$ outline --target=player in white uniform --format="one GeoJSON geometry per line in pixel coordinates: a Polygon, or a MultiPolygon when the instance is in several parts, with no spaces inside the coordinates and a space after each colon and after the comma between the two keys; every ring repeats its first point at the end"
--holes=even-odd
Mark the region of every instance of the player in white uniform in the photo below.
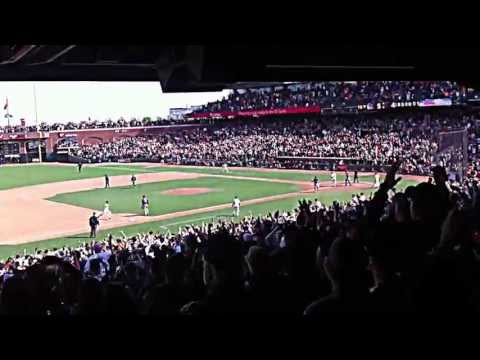
{"type": "Polygon", "coordinates": [[[229,173],[228,165],[225,163],[222,165],[223,171],[225,173],[229,173]]]}
{"type": "Polygon", "coordinates": [[[380,173],[379,175],[376,171],[374,174],[374,188],[379,188],[380,186],[380,173]]]}
{"type": "Polygon", "coordinates": [[[332,184],[335,188],[337,184],[337,181],[336,172],[334,171],[332,171],[331,176],[331,177],[332,184]]]}
{"type": "Polygon", "coordinates": [[[104,209],[102,214],[102,218],[107,220],[111,220],[112,216],[112,214],[109,208],[109,201],[106,201],[104,205],[104,209]]]}
{"type": "Polygon", "coordinates": [[[147,216],[149,215],[149,201],[146,195],[143,195],[141,202],[141,207],[144,211],[144,215],[147,216]]]}
{"type": "Polygon", "coordinates": [[[234,216],[238,217],[240,212],[240,201],[238,197],[236,196],[235,196],[232,203],[233,213],[234,216]]]}
{"type": "Polygon", "coordinates": [[[319,180],[317,176],[316,175],[312,181],[313,181],[314,188],[314,192],[317,192],[318,191],[320,187],[319,184],[319,180]]]}

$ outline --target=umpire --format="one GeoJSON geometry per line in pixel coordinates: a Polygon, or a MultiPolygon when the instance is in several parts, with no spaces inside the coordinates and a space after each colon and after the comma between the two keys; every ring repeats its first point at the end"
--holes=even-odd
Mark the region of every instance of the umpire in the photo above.
{"type": "Polygon", "coordinates": [[[90,238],[95,238],[96,236],[97,226],[98,228],[99,223],[98,216],[97,218],[95,211],[92,216],[89,218],[90,232],[90,238]]]}

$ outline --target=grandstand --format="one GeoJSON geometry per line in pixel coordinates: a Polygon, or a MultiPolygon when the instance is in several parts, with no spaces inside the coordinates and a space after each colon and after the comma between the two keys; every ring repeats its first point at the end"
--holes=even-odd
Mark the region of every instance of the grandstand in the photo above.
{"type": "MultiPolygon", "coordinates": [[[[74,123],[3,127],[0,134],[0,152],[3,162],[24,163],[0,167],[0,313],[5,315],[60,316],[92,315],[209,316],[229,314],[287,314],[298,317],[324,318],[325,314],[343,312],[405,313],[431,310],[476,312],[480,311],[479,285],[477,280],[480,224],[480,110],[475,106],[476,92],[454,81],[309,81],[253,83],[237,77],[227,98],[192,109],[173,109],[170,119],[97,120],[74,123]]],[[[183,61],[163,73],[181,72],[184,76],[163,77],[165,88],[176,90],[189,85],[195,90],[217,86],[214,80],[176,82],[189,77],[183,61]]],[[[76,60],[82,47],[50,48],[53,64],[82,68],[76,60]]],[[[10,49],[12,58],[32,63],[45,49],[34,46],[10,49]]],[[[159,60],[151,47],[143,60],[159,60]]],[[[139,58],[127,53],[121,61],[132,62],[139,58]]],[[[145,68],[135,74],[147,78],[151,75],[145,68]]],[[[102,59],[85,57],[93,66],[102,59]]],[[[105,69],[104,79],[116,72],[105,69]]],[[[32,76],[41,76],[40,70],[33,70],[32,76]]]]}

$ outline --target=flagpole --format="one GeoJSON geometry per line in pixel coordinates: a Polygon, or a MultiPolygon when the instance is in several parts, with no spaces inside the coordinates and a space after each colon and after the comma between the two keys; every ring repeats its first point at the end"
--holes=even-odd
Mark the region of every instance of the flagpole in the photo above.
{"type": "Polygon", "coordinates": [[[9,111],[8,98],[7,99],[7,104],[6,102],[7,107],[6,109],[7,125],[9,129],[10,127],[10,115],[9,111]]]}
{"type": "Polygon", "coordinates": [[[41,135],[38,124],[38,114],[37,107],[36,88],[34,83],[33,85],[33,93],[34,99],[35,117],[35,121],[38,137],[39,135],[38,146],[38,150],[39,162],[42,162],[41,142],[41,135]]]}

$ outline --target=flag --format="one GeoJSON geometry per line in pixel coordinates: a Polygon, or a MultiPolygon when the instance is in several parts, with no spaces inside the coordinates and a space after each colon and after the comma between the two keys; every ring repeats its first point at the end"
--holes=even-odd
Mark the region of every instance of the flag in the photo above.
{"type": "Polygon", "coordinates": [[[7,110],[8,108],[8,98],[6,98],[6,102],[4,106],[4,110],[7,110]]]}

